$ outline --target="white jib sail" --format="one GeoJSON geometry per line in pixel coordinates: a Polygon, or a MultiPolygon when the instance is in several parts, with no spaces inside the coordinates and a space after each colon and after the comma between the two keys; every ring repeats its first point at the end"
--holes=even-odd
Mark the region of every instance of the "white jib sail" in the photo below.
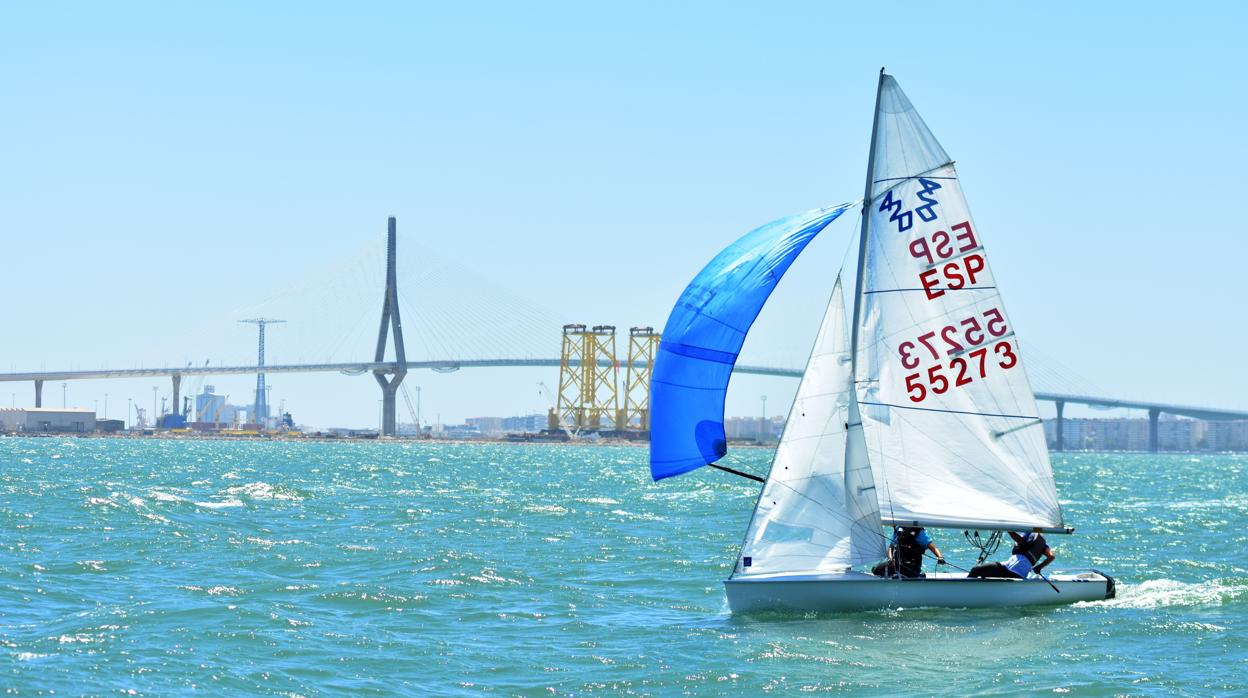
{"type": "Polygon", "coordinates": [[[821,327],[745,539],[737,570],[738,575],[842,572],[855,565],[870,565],[885,557],[878,505],[861,425],[851,389],[849,343],[839,276],[821,327]]]}
{"type": "Polygon", "coordinates": [[[866,426],[868,448],[884,521],[950,527],[1021,528],[1061,526],[1062,516],[1035,398],[1023,368],[1021,345],[1003,304],[985,252],[983,234],[971,218],[952,162],[891,76],[882,76],[871,190],[858,352],[858,395],[866,426]]]}

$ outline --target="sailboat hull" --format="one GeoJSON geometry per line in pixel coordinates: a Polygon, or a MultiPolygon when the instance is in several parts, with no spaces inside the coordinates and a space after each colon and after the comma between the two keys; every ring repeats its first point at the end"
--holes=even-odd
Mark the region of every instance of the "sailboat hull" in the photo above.
{"type": "Polygon", "coordinates": [[[1114,579],[1095,571],[1049,575],[1053,586],[1041,579],[1016,580],[1002,579],[969,579],[963,574],[934,573],[920,579],[887,579],[856,572],[828,575],[777,575],[762,577],[742,577],[726,580],[725,588],[730,608],[735,613],[770,611],[841,612],[896,608],[934,607],[981,608],[1055,605],[1112,598],[1114,594],[1114,579]]]}

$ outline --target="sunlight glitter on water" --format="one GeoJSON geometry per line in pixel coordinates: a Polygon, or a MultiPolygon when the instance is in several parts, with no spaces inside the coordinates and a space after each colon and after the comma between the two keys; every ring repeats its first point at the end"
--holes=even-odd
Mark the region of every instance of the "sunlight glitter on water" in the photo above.
{"type": "MultiPolygon", "coordinates": [[[[1238,669],[1248,663],[1248,577],[1237,551],[1247,539],[1246,458],[1082,454],[1054,458],[1067,518],[1080,533],[1054,541],[1060,568],[1102,567],[1120,581],[1118,599],[1048,609],[966,611],[916,608],[837,616],[775,614],[740,619],[729,614],[722,591],[757,492],[753,484],[711,471],[650,483],[644,448],[610,446],[167,442],[131,440],[0,439],[0,521],[8,533],[0,545],[0,656],[6,657],[3,685],[27,692],[171,694],[192,690],[268,695],[377,694],[581,693],[946,692],[954,675],[960,692],[1229,693],[1242,686],[1238,669]]],[[[939,531],[936,538],[948,558],[964,563],[972,556],[959,531],[939,531]]],[[[771,453],[747,448],[736,464],[764,472],[771,453]]]]}

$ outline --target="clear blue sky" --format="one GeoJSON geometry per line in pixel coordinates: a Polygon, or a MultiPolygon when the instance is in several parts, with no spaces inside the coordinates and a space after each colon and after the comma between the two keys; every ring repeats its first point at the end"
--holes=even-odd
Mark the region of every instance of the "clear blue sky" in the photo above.
{"type": "MultiPolygon", "coordinates": [[[[381,236],[387,214],[400,219],[404,303],[423,309],[406,323],[413,354],[484,354],[486,325],[526,307],[552,327],[506,329],[498,343],[553,356],[558,352],[558,321],[661,326],[679,290],[718,249],[761,222],[861,196],[877,70],[887,65],[955,160],[1038,387],[1081,386],[1116,396],[1248,408],[1243,280],[1248,240],[1242,219],[1247,10],[1240,3],[928,5],[718,3],[586,3],[140,4],[40,3],[0,10],[0,262],[5,300],[0,332],[4,370],[247,360],[254,355],[254,331],[233,320],[262,313],[292,320],[270,334],[269,361],[367,356],[379,309],[381,236]]],[[[857,217],[846,216],[811,245],[760,320],[742,361],[798,365],[804,358],[857,217]]],[[[450,420],[543,408],[536,382],[556,383],[554,370],[417,375],[427,415],[450,420]]],[[[378,392],[370,377],[274,376],[274,402],[283,399],[299,420],[319,426],[375,424],[378,392]]],[[[784,410],[793,382],[742,378],[735,380],[728,413],[784,410]]],[[[132,396],[150,405],[153,381],[70,383],[69,403],[90,406],[109,392],[112,416],[132,396]]],[[[240,376],[211,381],[241,403],[254,381],[240,376]]],[[[11,384],[18,405],[32,401],[31,385],[11,384]]],[[[46,404],[60,405],[60,385],[47,387],[46,404]]]]}

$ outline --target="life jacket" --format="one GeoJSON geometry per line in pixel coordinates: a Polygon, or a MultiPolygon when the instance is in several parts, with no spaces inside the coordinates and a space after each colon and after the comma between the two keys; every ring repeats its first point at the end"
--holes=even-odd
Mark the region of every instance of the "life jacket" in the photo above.
{"type": "Polygon", "coordinates": [[[900,574],[907,577],[917,577],[921,573],[924,548],[917,542],[917,534],[920,529],[916,529],[897,527],[895,531],[896,558],[900,574]]]}
{"type": "Polygon", "coordinates": [[[1011,552],[1015,555],[1021,555],[1027,558],[1033,566],[1040,560],[1048,546],[1043,536],[1039,534],[1035,534],[1035,538],[1030,540],[1025,538],[1023,542],[1015,545],[1011,552]]]}

